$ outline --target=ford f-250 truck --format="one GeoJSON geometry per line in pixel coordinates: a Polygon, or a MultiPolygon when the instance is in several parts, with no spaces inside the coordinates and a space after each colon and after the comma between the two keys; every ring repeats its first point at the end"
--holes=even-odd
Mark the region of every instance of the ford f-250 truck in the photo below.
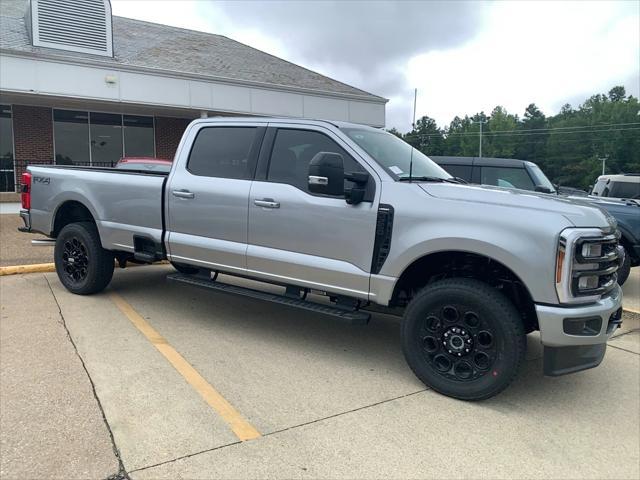
{"type": "Polygon", "coordinates": [[[419,151],[384,131],[354,124],[322,121],[256,118],[211,118],[192,121],[181,140],[170,173],[62,166],[31,166],[23,177],[23,231],[43,233],[55,240],[55,264],[61,283],[74,294],[91,294],[103,290],[112,278],[115,262],[170,260],[179,272],[168,275],[171,280],[216,291],[248,296],[330,315],[355,323],[367,323],[370,314],[366,307],[373,304],[403,312],[401,343],[408,364],[423,383],[446,395],[468,400],[488,398],[503,390],[515,377],[525,356],[526,334],[538,330],[544,349],[544,373],[555,376],[597,366],[604,357],[607,341],[621,321],[622,292],[615,279],[621,260],[615,221],[600,209],[531,192],[461,184],[419,151]],[[216,282],[218,272],[283,286],[282,295],[216,282]],[[307,299],[308,292],[325,294],[330,301],[307,299]]]}

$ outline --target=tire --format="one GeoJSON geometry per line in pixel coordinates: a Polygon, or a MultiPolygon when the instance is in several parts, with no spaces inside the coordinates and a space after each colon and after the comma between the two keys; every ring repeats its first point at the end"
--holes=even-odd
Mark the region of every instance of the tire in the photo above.
{"type": "Polygon", "coordinates": [[[630,273],[631,265],[631,258],[628,252],[627,253],[625,249],[625,257],[624,261],[622,265],[618,270],[617,283],[621,286],[625,283],[630,273]]]}
{"type": "Polygon", "coordinates": [[[197,267],[189,266],[189,265],[172,262],[171,261],[172,266],[180,273],[185,274],[196,274],[200,271],[197,267]]]}
{"type": "Polygon", "coordinates": [[[67,290],[75,294],[86,295],[97,293],[103,290],[111,281],[114,270],[114,254],[102,248],[98,231],[95,225],[90,222],[71,223],[64,227],[59,234],[56,240],[54,255],[56,270],[60,280],[67,290]]]}
{"type": "Polygon", "coordinates": [[[407,362],[417,377],[429,387],[445,395],[464,400],[480,400],[490,398],[505,389],[515,378],[524,359],[526,351],[526,337],[523,323],[515,307],[501,292],[478,280],[462,278],[454,278],[435,282],[422,289],[410,303],[405,311],[402,327],[402,347],[407,362]]]}

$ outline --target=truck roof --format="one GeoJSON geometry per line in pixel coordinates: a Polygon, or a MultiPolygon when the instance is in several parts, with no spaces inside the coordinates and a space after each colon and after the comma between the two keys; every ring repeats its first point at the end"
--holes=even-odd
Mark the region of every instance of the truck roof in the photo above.
{"type": "Polygon", "coordinates": [[[618,182],[631,183],[640,183],[640,174],[613,174],[609,175],[602,175],[598,177],[598,181],[603,180],[610,180],[618,182]]]}
{"type": "Polygon", "coordinates": [[[340,128],[355,128],[366,129],[374,131],[381,131],[381,129],[351,122],[316,119],[299,118],[279,117],[263,117],[231,116],[229,117],[217,116],[215,117],[208,117],[194,120],[192,123],[215,123],[238,122],[272,122],[298,124],[304,124],[331,125],[340,128]]]}

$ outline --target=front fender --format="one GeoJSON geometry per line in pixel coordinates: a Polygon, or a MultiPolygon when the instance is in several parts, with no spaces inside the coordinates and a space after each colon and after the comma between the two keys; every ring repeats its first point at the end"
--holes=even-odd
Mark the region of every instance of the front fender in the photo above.
{"type": "Polygon", "coordinates": [[[397,280],[412,263],[421,258],[434,253],[450,251],[475,253],[497,261],[513,272],[525,285],[536,303],[558,304],[558,300],[554,282],[556,253],[559,234],[564,228],[573,226],[564,216],[546,211],[530,210],[509,206],[476,205],[466,202],[428,197],[426,202],[409,201],[397,206],[390,252],[380,272],[381,276],[397,280]]]}

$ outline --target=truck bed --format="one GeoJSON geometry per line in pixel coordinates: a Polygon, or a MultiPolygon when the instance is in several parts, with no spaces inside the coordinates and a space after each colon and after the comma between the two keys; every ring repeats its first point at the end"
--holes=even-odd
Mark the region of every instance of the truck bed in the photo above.
{"type": "Polygon", "coordinates": [[[31,203],[31,229],[51,236],[55,230],[55,221],[57,212],[70,202],[79,202],[88,208],[96,221],[104,249],[134,252],[134,236],[146,238],[159,245],[162,245],[163,221],[163,189],[168,174],[155,172],[119,169],[103,167],[51,166],[31,166],[27,168],[32,175],[31,203]]]}

